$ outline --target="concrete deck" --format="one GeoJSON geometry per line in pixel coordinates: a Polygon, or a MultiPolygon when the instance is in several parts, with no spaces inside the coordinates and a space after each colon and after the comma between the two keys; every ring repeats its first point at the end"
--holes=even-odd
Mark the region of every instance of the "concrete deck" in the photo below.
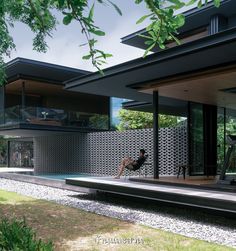
{"type": "Polygon", "coordinates": [[[178,205],[184,205],[192,207],[201,208],[221,212],[234,214],[236,216],[236,193],[212,190],[210,188],[207,190],[203,190],[199,188],[185,187],[163,185],[157,184],[151,184],[138,182],[134,182],[124,179],[116,180],[110,177],[81,177],[79,178],[70,178],[66,179],[66,184],[89,188],[94,189],[99,191],[103,191],[111,193],[121,194],[134,197],[147,199],[170,203],[178,205]]]}

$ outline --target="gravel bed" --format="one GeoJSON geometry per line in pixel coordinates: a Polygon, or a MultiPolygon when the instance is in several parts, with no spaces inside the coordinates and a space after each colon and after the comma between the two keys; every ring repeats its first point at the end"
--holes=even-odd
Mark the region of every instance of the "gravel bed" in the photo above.
{"type": "Polygon", "coordinates": [[[187,217],[183,212],[176,215],[167,211],[160,210],[151,208],[150,207],[146,208],[139,207],[134,203],[123,203],[127,205],[123,205],[109,201],[89,199],[90,198],[76,192],[39,185],[11,180],[0,178],[0,189],[8,191],[16,192],[20,194],[33,197],[39,199],[43,199],[65,205],[82,209],[86,211],[133,222],[179,234],[189,237],[225,245],[236,248],[236,227],[232,221],[219,217],[213,217],[213,220],[209,220],[210,216],[206,218],[200,215],[196,218],[187,217]],[[232,224],[227,225],[227,221],[232,224]]]}

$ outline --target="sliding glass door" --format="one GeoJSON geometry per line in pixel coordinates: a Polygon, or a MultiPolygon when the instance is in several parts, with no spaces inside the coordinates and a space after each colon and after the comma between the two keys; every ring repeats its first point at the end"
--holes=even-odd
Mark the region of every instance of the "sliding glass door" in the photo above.
{"type": "Polygon", "coordinates": [[[204,143],[203,138],[204,134],[203,117],[203,105],[201,104],[193,103],[189,103],[189,153],[190,175],[203,175],[204,173],[204,143]]]}
{"type": "Polygon", "coordinates": [[[216,174],[217,166],[217,107],[215,106],[190,102],[189,105],[189,167],[190,175],[206,175],[208,176],[216,174]]]}

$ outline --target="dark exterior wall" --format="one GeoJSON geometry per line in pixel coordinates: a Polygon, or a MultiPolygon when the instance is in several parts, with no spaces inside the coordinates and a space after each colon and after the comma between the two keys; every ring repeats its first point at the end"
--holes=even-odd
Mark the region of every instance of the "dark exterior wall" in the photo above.
{"type": "Polygon", "coordinates": [[[5,106],[5,93],[4,86],[0,86],[0,109],[2,113],[3,111],[3,110],[5,106]]]}
{"type": "Polygon", "coordinates": [[[5,101],[6,107],[10,107],[14,106],[21,105],[21,96],[19,95],[10,94],[6,94],[5,98],[6,102],[5,101]]]}
{"type": "Polygon", "coordinates": [[[229,17],[228,22],[228,28],[231,28],[236,27],[236,15],[229,17]]]}
{"type": "MultiPolygon", "coordinates": [[[[21,95],[10,94],[6,94],[6,107],[10,107],[14,106],[21,105],[22,99],[21,95]]],[[[41,98],[36,96],[29,96],[27,94],[25,98],[26,106],[41,106],[41,98]]]]}
{"type": "MultiPolygon", "coordinates": [[[[72,97],[62,96],[57,96],[56,94],[53,96],[30,96],[26,95],[26,106],[39,106],[51,108],[63,109],[69,111],[76,111],[92,113],[105,114],[109,114],[109,97],[92,95],[82,94],[78,93],[78,95],[72,97]]],[[[21,95],[10,94],[6,94],[6,107],[10,107],[14,106],[21,105],[21,95]]]]}
{"type": "MultiPolygon", "coordinates": [[[[37,174],[48,173],[82,173],[95,175],[112,176],[117,175],[117,168],[121,159],[125,156],[130,156],[136,159],[140,148],[145,149],[149,155],[149,162],[153,162],[153,129],[144,129],[142,130],[133,130],[122,132],[102,132],[83,134],[79,134],[43,137],[34,138],[34,145],[35,171],[37,174]]],[[[178,165],[187,163],[187,134],[185,126],[177,128],[170,128],[160,129],[159,136],[159,140],[160,148],[159,152],[160,164],[160,175],[176,175],[178,165]]],[[[153,176],[153,167],[150,167],[148,174],[153,176]]]]}
{"type": "Polygon", "coordinates": [[[109,98],[104,96],[100,96],[83,94],[77,93],[79,94],[75,97],[71,97],[51,96],[43,97],[43,106],[46,107],[54,108],[63,109],[70,111],[76,111],[92,113],[107,114],[109,113],[109,98]]]}

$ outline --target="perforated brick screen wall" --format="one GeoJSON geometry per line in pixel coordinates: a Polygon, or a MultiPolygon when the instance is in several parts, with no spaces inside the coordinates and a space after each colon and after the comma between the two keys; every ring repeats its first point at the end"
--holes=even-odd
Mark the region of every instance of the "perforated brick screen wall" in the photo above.
{"type": "MultiPolygon", "coordinates": [[[[136,159],[139,153],[139,149],[144,148],[149,156],[148,162],[153,163],[153,129],[144,129],[142,130],[131,130],[123,132],[112,131],[112,132],[81,133],[70,135],[62,135],[42,137],[38,137],[34,138],[35,173],[81,173],[106,176],[115,175],[117,172],[117,168],[120,161],[124,156],[129,156],[136,159]]],[[[160,175],[174,175],[177,173],[176,166],[187,162],[187,134],[185,126],[184,127],[170,128],[160,129],[159,139],[160,171],[160,175]]],[[[153,175],[153,165],[148,170],[148,175],[153,175]]]]}

